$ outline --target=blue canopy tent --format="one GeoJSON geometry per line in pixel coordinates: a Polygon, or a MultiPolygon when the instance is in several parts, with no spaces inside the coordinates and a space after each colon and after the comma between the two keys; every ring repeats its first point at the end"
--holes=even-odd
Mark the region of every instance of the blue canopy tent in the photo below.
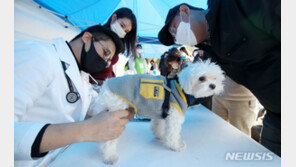
{"type": "Polygon", "coordinates": [[[88,27],[99,23],[104,24],[108,19],[114,11],[122,7],[127,7],[131,9],[134,13],[136,15],[138,27],[137,35],[138,37],[138,42],[144,43],[143,47],[146,56],[151,57],[158,57],[169,48],[164,46],[158,41],[157,35],[161,28],[164,24],[167,13],[169,9],[183,2],[195,6],[206,9],[207,7],[207,0],[185,0],[181,1],[177,0],[83,0],[39,0],[33,0],[41,6],[46,8],[51,11],[58,16],[62,18],[73,26],[77,27],[82,30],[88,27]],[[150,48],[154,48],[156,47],[160,49],[158,55],[150,55],[152,54],[157,54],[154,52],[150,54],[145,45],[146,44],[158,45],[150,48]]]}

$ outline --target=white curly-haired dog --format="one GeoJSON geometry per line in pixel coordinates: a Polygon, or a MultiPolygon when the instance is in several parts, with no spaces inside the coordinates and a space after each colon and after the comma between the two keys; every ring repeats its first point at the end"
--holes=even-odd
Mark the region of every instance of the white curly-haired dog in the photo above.
{"type": "MultiPolygon", "coordinates": [[[[223,90],[223,84],[224,76],[223,72],[219,66],[207,60],[208,61],[199,61],[191,64],[180,72],[178,76],[179,83],[175,80],[166,81],[168,80],[161,76],[154,76],[142,74],[136,75],[128,75],[121,77],[108,79],[101,87],[98,100],[96,104],[100,111],[107,110],[110,112],[123,109],[127,109],[133,107],[135,111],[139,116],[150,117],[152,120],[151,129],[156,138],[161,139],[167,147],[174,151],[183,151],[186,147],[185,142],[181,140],[181,127],[185,119],[183,114],[186,110],[188,106],[183,104],[187,101],[186,96],[191,95],[196,98],[207,97],[212,95],[221,93],[223,90]]],[[[117,153],[117,145],[118,139],[115,139],[102,143],[100,148],[102,153],[103,161],[108,164],[114,164],[118,161],[119,157],[117,153]]],[[[91,115],[97,114],[96,112],[91,115]]]]}

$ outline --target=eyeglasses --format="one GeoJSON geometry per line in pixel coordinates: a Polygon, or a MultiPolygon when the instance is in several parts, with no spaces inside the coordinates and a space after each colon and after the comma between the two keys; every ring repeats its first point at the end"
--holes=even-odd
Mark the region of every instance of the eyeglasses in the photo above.
{"type": "Polygon", "coordinates": [[[103,50],[103,58],[107,64],[106,68],[107,66],[108,68],[111,64],[111,60],[112,60],[111,56],[111,52],[109,48],[105,47],[100,41],[93,37],[94,41],[99,43],[101,46],[103,50]]]}

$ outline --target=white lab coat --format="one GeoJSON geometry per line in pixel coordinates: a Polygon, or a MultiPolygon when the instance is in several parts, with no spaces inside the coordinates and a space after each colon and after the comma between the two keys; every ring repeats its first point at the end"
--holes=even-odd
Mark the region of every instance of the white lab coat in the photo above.
{"type": "Polygon", "coordinates": [[[45,157],[35,160],[31,159],[31,147],[38,133],[47,122],[52,124],[61,123],[83,121],[88,111],[91,112],[95,109],[94,105],[97,95],[89,83],[89,75],[84,72],[80,72],[74,57],[68,46],[62,38],[53,39],[53,44],[48,44],[35,41],[25,41],[15,42],[14,73],[14,146],[15,166],[46,166],[53,161],[57,154],[62,151],[65,147],[55,150],[49,152],[45,157]],[[80,98],[77,102],[73,103],[67,102],[66,95],[69,91],[68,85],[62,65],[60,61],[64,61],[68,66],[66,72],[75,87],[75,91],[79,92],[80,98]]]}

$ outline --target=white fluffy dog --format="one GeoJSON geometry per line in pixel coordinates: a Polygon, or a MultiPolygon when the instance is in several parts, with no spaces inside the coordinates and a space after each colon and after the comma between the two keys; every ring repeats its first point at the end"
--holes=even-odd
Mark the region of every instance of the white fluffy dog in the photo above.
{"type": "MultiPolygon", "coordinates": [[[[196,98],[207,97],[212,95],[221,93],[223,90],[223,84],[224,76],[223,72],[219,66],[207,60],[208,61],[199,61],[191,64],[180,72],[178,76],[180,86],[185,93],[193,96],[196,98]]],[[[167,115],[164,120],[161,116],[152,118],[151,129],[153,133],[158,139],[163,140],[164,144],[169,148],[174,151],[182,151],[187,148],[185,142],[181,140],[181,127],[185,119],[184,116],[176,106],[170,105],[167,115]]],[[[123,109],[127,109],[133,106],[128,102],[111,91],[109,81],[119,79],[117,78],[113,78],[106,81],[101,88],[99,94],[98,102],[95,104],[100,107],[99,111],[108,110],[110,112],[123,109]]],[[[115,139],[102,143],[100,148],[102,153],[103,161],[108,164],[114,164],[118,161],[119,157],[117,153],[117,143],[118,139],[115,139]]],[[[154,94],[157,94],[162,91],[157,88],[154,94]]],[[[144,78],[148,76],[143,74],[139,76],[144,78]]],[[[137,113],[141,116],[148,116],[144,114],[137,113]]],[[[130,77],[131,75],[127,76],[120,77],[118,78],[130,77]]],[[[164,84],[164,88],[168,88],[164,84]]],[[[140,94],[137,96],[141,96],[140,94]]]]}

